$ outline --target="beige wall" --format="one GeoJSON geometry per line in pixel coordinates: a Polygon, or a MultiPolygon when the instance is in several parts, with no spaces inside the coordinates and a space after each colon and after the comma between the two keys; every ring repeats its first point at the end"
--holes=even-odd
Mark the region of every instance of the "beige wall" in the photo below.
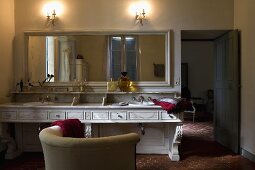
{"type": "MultiPolygon", "coordinates": [[[[64,10],[62,16],[57,16],[58,18],[55,29],[70,30],[136,30],[142,31],[145,30],[167,30],[171,29],[173,33],[171,38],[172,44],[171,54],[172,60],[171,70],[172,78],[179,79],[180,75],[181,51],[181,47],[180,30],[230,29],[233,28],[233,0],[187,0],[152,0],[148,1],[151,5],[151,9],[147,14],[148,19],[142,27],[138,24],[135,24],[134,17],[135,14],[130,15],[129,11],[129,7],[135,0],[126,1],[128,0],[99,0],[95,1],[89,0],[78,0],[74,1],[66,0],[61,0],[64,6],[64,10]]],[[[41,11],[43,4],[48,1],[42,0],[15,0],[15,28],[16,33],[15,60],[15,66],[16,80],[24,76],[25,71],[24,64],[24,44],[23,31],[28,30],[40,30],[45,29],[45,16],[43,16],[41,11]]],[[[180,91],[180,86],[177,86],[172,89],[175,90],[180,91]]]]}
{"type": "Polygon", "coordinates": [[[255,103],[254,105],[255,97],[255,78],[254,74],[255,62],[255,50],[254,46],[255,30],[255,24],[254,20],[255,12],[255,0],[235,0],[235,11],[234,15],[235,17],[235,21],[234,26],[241,31],[241,147],[250,153],[255,154],[255,135],[254,131],[255,127],[255,103]]]}
{"type": "Polygon", "coordinates": [[[139,50],[140,56],[139,54],[140,60],[140,80],[143,81],[165,81],[165,77],[158,77],[154,75],[154,64],[165,64],[165,36],[163,35],[157,35],[159,36],[153,35],[154,36],[146,35],[141,35],[143,36],[139,36],[139,41],[138,39],[139,45],[139,50]]]}
{"type": "Polygon", "coordinates": [[[28,56],[28,67],[29,65],[28,72],[29,72],[28,79],[33,83],[44,80],[46,75],[45,74],[46,60],[45,58],[46,54],[45,46],[46,42],[46,38],[43,36],[30,36],[29,38],[29,42],[28,49],[29,47],[28,56]]]}
{"type": "Polygon", "coordinates": [[[13,50],[12,45],[13,47],[14,31],[14,0],[1,0],[0,3],[0,55],[0,74],[1,72],[0,81],[0,103],[2,103],[10,101],[10,93],[11,89],[13,86],[13,66],[12,68],[13,60],[13,50]]]}
{"type": "Polygon", "coordinates": [[[86,66],[88,67],[87,70],[88,71],[87,76],[87,80],[92,81],[106,81],[106,70],[107,64],[106,66],[107,60],[106,58],[107,54],[107,46],[108,36],[104,35],[95,35],[91,36],[79,36],[77,39],[77,44],[76,49],[77,54],[79,54],[83,55],[84,59],[84,60],[87,64],[86,66]]]}
{"type": "Polygon", "coordinates": [[[193,97],[200,97],[204,99],[208,98],[207,97],[207,90],[210,89],[214,89],[214,67],[213,63],[214,63],[213,57],[214,51],[214,46],[213,42],[205,41],[186,41],[182,42],[182,62],[187,63],[188,63],[188,71],[189,69],[188,76],[188,83],[192,98],[193,97]]]}

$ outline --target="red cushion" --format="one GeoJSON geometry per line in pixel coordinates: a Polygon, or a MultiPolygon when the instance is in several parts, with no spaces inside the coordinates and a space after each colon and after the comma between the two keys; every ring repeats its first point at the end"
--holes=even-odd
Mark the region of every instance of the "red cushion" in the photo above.
{"type": "Polygon", "coordinates": [[[67,137],[82,138],[84,137],[84,127],[82,123],[81,123],[79,119],[67,119],[65,120],[59,120],[52,123],[51,126],[56,126],[54,125],[60,126],[61,129],[63,134],[63,137],[67,137]]]}

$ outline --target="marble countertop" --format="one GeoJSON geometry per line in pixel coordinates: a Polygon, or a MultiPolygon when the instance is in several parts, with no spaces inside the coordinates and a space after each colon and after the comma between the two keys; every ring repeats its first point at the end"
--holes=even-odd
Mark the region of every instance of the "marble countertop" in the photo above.
{"type": "Polygon", "coordinates": [[[2,104],[1,103],[0,108],[45,108],[71,108],[76,109],[74,108],[80,109],[84,108],[85,109],[108,109],[106,108],[113,109],[136,109],[161,109],[161,107],[156,105],[145,105],[135,104],[122,106],[117,103],[107,103],[103,106],[102,107],[102,103],[80,103],[73,106],[71,106],[71,103],[63,103],[43,102],[45,103],[37,102],[15,102],[13,103],[8,103],[2,104]]]}

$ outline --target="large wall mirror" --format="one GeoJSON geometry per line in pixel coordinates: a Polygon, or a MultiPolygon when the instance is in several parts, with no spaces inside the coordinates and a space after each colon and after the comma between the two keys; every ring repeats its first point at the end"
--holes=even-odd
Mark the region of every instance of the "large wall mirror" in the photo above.
{"type": "Polygon", "coordinates": [[[134,32],[126,31],[113,31],[107,32],[103,31],[65,32],[67,31],[49,32],[27,31],[25,33],[26,44],[27,68],[27,73],[26,77],[32,82],[37,82],[45,79],[49,75],[55,75],[49,82],[66,84],[77,80],[90,82],[96,84],[103,84],[107,81],[111,80],[118,80],[122,71],[126,71],[130,80],[142,85],[161,85],[170,86],[170,80],[169,74],[170,70],[170,56],[169,31],[134,32]]]}

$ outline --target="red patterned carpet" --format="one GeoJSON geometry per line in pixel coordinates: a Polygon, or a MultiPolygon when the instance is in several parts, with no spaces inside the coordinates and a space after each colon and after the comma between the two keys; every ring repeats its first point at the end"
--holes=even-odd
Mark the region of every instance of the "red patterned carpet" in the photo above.
{"type": "MultiPolygon", "coordinates": [[[[204,169],[209,170],[248,170],[255,170],[255,163],[248,160],[239,155],[234,154],[214,141],[212,134],[213,130],[212,126],[212,122],[199,122],[193,123],[189,122],[185,123],[183,129],[184,133],[180,149],[181,161],[177,162],[172,162],[167,155],[137,155],[137,170],[200,170],[204,169]]],[[[11,161],[7,161],[2,165],[0,167],[1,170],[44,170],[44,164],[43,157],[42,153],[25,153],[20,157],[11,161]]]]}

